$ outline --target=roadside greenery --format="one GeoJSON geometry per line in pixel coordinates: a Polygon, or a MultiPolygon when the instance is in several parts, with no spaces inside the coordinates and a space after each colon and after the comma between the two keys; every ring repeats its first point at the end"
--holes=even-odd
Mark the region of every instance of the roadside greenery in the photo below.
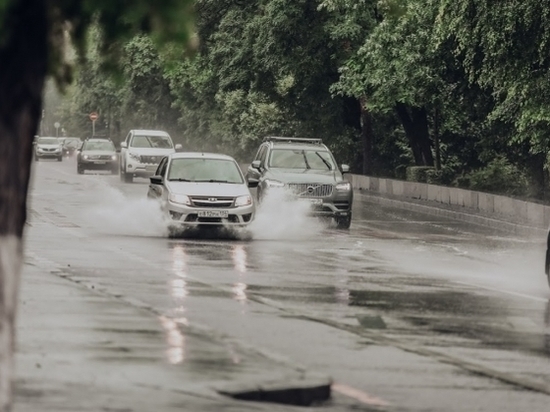
{"type": "Polygon", "coordinates": [[[157,50],[146,35],[137,35],[122,46],[123,78],[113,82],[92,56],[80,67],[76,85],[64,104],[63,121],[73,134],[85,134],[90,125],[75,120],[92,110],[101,111],[109,134],[118,139],[129,127],[160,127],[168,130],[190,149],[225,151],[247,162],[265,135],[287,135],[322,138],[334,151],[339,161],[351,164],[353,172],[400,178],[420,176],[431,182],[544,199],[548,188],[548,149],[550,142],[550,0],[504,0],[497,2],[486,0],[260,0],[253,2],[229,0],[196,0],[198,51],[192,59],[174,59],[174,49],[157,50]],[[415,166],[426,172],[406,171],[415,166]]]}

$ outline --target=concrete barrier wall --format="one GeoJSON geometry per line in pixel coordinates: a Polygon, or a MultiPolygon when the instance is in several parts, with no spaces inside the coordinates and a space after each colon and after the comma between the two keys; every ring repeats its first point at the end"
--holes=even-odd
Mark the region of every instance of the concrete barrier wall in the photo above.
{"type": "Polygon", "coordinates": [[[475,212],[480,212],[497,217],[504,218],[517,223],[523,223],[543,228],[550,226],[550,206],[543,205],[502,196],[437,185],[388,179],[378,178],[360,175],[350,175],[349,179],[354,189],[362,190],[386,196],[423,200],[447,205],[464,207],[466,213],[469,209],[475,212]]]}

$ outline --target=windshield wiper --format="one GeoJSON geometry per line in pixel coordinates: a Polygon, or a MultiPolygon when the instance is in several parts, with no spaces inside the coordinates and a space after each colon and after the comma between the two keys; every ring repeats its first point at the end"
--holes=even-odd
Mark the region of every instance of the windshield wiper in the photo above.
{"type": "Polygon", "coordinates": [[[169,181],[175,181],[186,182],[190,182],[192,181],[187,179],[181,178],[170,178],[169,181]]]}
{"type": "Polygon", "coordinates": [[[304,161],[306,165],[306,169],[311,169],[311,168],[307,160],[307,158],[304,150],[302,150],[302,154],[304,159],[304,161]]]}
{"type": "Polygon", "coordinates": [[[323,161],[323,163],[327,166],[328,170],[332,170],[332,167],[329,162],[325,159],[317,152],[314,153],[323,161]]]}
{"type": "Polygon", "coordinates": [[[196,180],[195,182],[199,183],[203,183],[207,182],[212,183],[234,183],[227,180],[210,179],[208,180],[196,180]]]}

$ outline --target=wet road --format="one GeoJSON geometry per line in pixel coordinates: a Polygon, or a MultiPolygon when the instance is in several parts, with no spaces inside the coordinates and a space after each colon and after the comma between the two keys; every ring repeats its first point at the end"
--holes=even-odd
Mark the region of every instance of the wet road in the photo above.
{"type": "Polygon", "coordinates": [[[124,184],[112,175],[77,175],[74,161],[36,163],[27,236],[28,259],[72,281],[88,286],[123,302],[153,310],[164,330],[165,362],[216,379],[238,379],[242,368],[253,369],[256,356],[291,368],[301,368],[330,375],[337,384],[334,389],[366,408],[415,411],[426,410],[548,411],[550,407],[550,292],[543,272],[544,238],[520,237],[470,224],[369,203],[368,198],[357,195],[352,226],[349,232],[323,227],[303,215],[301,209],[275,204],[265,205],[252,229],[254,240],[208,239],[201,238],[171,239],[165,235],[165,226],[154,204],[146,201],[147,180],[136,179],[135,184],[124,184]],[[192,343],[196,333],[204,333],[228,344],[226,352],[190,365],[186,360],[196,351],[206,350],[192,343]]]}

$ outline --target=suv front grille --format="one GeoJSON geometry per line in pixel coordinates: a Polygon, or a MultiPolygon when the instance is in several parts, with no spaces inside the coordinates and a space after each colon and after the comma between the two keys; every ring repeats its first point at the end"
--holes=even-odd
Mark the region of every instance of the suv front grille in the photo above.
{"type": "Polygon", "coordinates": [[[150,164],[159,164],[163,156],[151,156],[141,155],[140,157],[140,161],[141,163],[150,164]]]}
{"type": "Polygon", "coordinates": [[[333,189],[333,185],[329,184],[321,184],[299,183],[289,183],[288,186],[292,192],[299,196],[306,197],[328,197],[332,195],[333,189]]]}
{"type": "Polygon", "coordinates": [[[191,201],[193,206],[197,207],[210,208],[228,208],[233,206],[234,201],[234,197],[216,197],[214,196],[210,197],[198,196],[196,197],[191,197],[191,201]]]}

